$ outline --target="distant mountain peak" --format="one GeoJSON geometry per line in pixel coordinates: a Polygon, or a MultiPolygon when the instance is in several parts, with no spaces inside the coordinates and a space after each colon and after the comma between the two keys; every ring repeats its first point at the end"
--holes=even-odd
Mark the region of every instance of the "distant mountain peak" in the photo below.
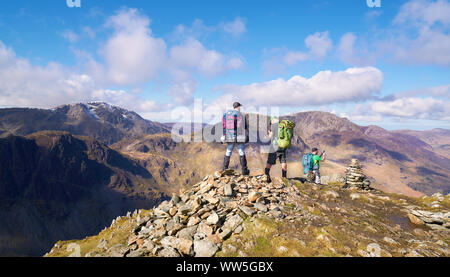
{"type": "Polygon", "coordinates": [[[38,131],[49,130],[67,131],[76,135],[90,136],[108,144],[112,144],[124,138],[149,134],[162,133],[167,133],[169,128],[163,124],[146,120],[136,113],[104,102],[91,102],[87,103],[78,103],[62,105],[51,109],[8,109],[0,110],[0,134],[28,135],[38,131]]]}

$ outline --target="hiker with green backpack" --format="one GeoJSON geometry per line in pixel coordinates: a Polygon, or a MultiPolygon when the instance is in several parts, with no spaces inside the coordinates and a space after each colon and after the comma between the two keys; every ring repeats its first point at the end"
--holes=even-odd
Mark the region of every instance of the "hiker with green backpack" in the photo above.
{"type": "Polygon", "coordinates": [[[280,122],[278,118],[271,118],[271,125],[268,131],[269,136],[271,139],[271,144],[268,157],[267,164],[265,170],[265,174],[267,182],[269,183],[271,182],[270,173],[271,167],[276,164],[276,160],[279,159],[282,166],[282,177],[287,179],[287,150],[291,148],[291,143],[295,126],[295,123],[289,120],[283,120],[280,122]]]}

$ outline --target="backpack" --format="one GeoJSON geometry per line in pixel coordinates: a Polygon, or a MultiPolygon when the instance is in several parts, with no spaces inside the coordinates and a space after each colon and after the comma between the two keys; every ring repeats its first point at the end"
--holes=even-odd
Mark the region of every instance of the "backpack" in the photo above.
{"type": "Polygon", "coordinates": [[[314,161],[313,159],[314,155],[310,153],[309,154],[305,154],[302,159],[302,163],[304,170],[304,174],[308,174],[307,173],[314,170],[314,161]]]}
{"type": "Polygon", "coordinates": [[[295,123],[289,120],[283,120],[279,123],[278,132],[278,146],[282,149],[290,149],[291,147],[291,143],[295,126],[295,123]]]}
{"type": "Polygon", "coordinates": [[[239,112],[235,110],[228,110],[224,115],[224,122],[223,126],[226,131],[227,137],[228,139],[235,140],[237,137],[238,130],[240,130],[242,126],[243,122],[242,114],[239,112]]]}

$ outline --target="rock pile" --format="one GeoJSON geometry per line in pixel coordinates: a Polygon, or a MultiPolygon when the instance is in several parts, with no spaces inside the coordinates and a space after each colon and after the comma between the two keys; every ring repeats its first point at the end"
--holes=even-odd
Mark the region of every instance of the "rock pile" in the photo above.
{"type": "Polygon", "coordinates": [[[352,159],[351,163],[347,169],[346,170],[345,187],[354,187],[365,190],[370,190],[371,188],[370,187],[371,183],[369,179],[364,175],[361,165],[357,159],[352,159]]]}
{"type": "Polygon", "coordinates": [[[432,229],[441,230],[450,229],[450,212],[434,212],[419,210],[411,210],[408,216],[410,220],[413,224],[420,225],[426,225],[432,229]]]}
{"type": "Polygon", "coordinates": [[[250,177],[240,175],[231,170],[223,172],[217,172],[212,176],[208,176],[201,182],[193,186],[193,188],[179,196],[175,195],[171,200],[162,203],[143,219],[138,216],[137,224],[130,237],[127,246],[116,245],[107,251],[110,256],[121,256],[131,257],[146,256],[177,257],[184,256],[207,257],[213,256],[221,249],[222,243],[234,233],[242,232],[244,219],[258,214],[264,214],[272,218],[279,219],[294,220],[298,213],[293,207],[300,193],[295,186],[286,186],[280,179],[268,184],[263,182],[263,176],[250,177]]]}

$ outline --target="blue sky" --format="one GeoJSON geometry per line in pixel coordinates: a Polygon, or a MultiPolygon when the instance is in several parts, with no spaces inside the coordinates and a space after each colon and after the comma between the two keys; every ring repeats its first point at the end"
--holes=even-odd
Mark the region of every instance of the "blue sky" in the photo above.
{"type": "Polygon", "coordinates": [[[171,110],[182,107],[192,108],[193,99],[202,99],[205,107],[222,109],[238,99],[250,110],[265,107],[278,107],[282,114],[311,110],[329,111],[348,118],[362,125],[376,124],[388,129],[413,129],[450,128],[450,4],[448,0],[411,0],[395,1],[381,0],[381,8],[369,8],[365,0],[333,1],[306,0],[302,1],[196,1],[81,0],[81,8],[69,8],[64,0],[20,0],[4,2],[0,11],[0,107],[31,107],[48,108],[67,103],[94,101],[104,101],[137,111],[146,118],[161,121],[172,121],[171,110]]]}

